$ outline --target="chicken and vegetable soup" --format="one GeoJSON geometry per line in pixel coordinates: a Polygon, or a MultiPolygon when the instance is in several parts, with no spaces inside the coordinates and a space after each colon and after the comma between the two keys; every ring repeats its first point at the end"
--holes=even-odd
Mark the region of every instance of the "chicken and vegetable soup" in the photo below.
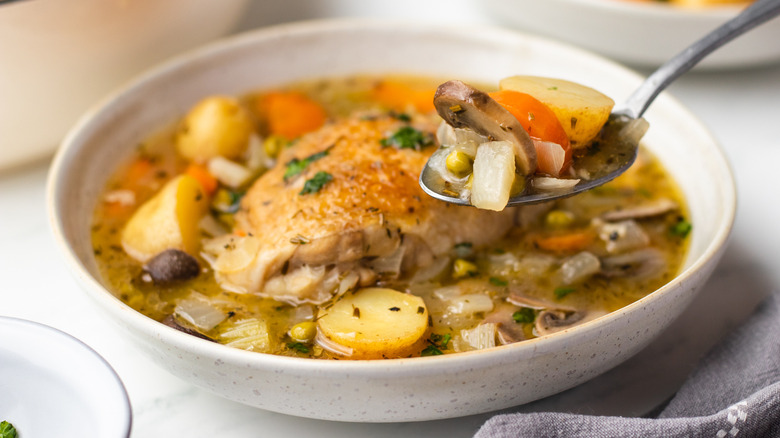
{"type": "MultiPolygon", "coordinates": [[[[121,300],[148,317],[205,340],[255,352],[325,359],[370,359],[427,356],[483,349],[550,334],[598,317],[636,301],[672,279],[681,267],[691,226],[679,191],[657,160],[644,150],[628,173],[600,188],[557,201],[496,211],[451,205],[425,195],[417,183],[422,167],[454,128],[443,126],[432,100],[440,79],[394,76],[337,78],[304,82],[240,97],[210,96],[195,104],[182,119],[148,138],[108,182],[95,210],[92,234],[95,255],[105,282],[121,300]]],[[[469,154],[454,154],[457,159],[443,160],[449,172],[466,172],[474,164],[469,154]]]]}

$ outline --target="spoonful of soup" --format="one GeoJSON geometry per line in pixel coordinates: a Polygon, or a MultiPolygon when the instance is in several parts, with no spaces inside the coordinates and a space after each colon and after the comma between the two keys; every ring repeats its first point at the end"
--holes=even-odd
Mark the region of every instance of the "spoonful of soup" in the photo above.
{"type": "Polygon", "coordinates": [[[536,203],[570,196],[599,186],[615,178],[627,170],[636,158],[640,141],[650,125],[641,117],[654,99],[673,81],[719,47],[752,28],[780,14],[780,0],[757,0],[738,15],[673,57],[648,77],[620,107],[614,108],[614,101],[598,91],[579,84],[559,79],[530,76],[514,76],[500,80],[499,91],[487,93],[461,81],[449,81],[439,86],[434,97],[434,105],[443,121],[436,134],[441,146],[431,157],[420,175],[420,184],[423,190],[434,198],[461,205],[472,205],[482,209],[501,210],[508,206],[536,203]]]}

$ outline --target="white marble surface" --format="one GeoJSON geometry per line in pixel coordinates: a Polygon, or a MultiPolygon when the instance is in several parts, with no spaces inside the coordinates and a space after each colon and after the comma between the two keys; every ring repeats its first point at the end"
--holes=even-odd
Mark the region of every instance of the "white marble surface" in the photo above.
{"type": "MultiPolygon", "coordinates": [[[[747,71],[690,73],[669,89],[709,127],[731,160],[737,181],[739,203],[737,219],[729,246],[717,270],[685,315],[644,351],[617,368],[577,388],[510,411],[554,410],[607,415],[640,416],[673,394],[702,355],[738,323],[746,318],[765,294],[780,290],[780,207],[777,192],[780,187],[774,175],[780,162],[780,138],[776,131],[780,117],[780,66],[747,71]]],[[[38,321],[74,335],[98,351],[117,370],[128,391],[134,413],[132,437],[173,436],[287,437],[296,436],[386,437],[403,435],[457,438],[471,436],[491,414],[422,423],[388,424],[354,424],[310,420],[262,411],[219,398],[177,379],[141,355],[100,315],[67,272],[49,231],[44,192],[48,159],[0,174],[0,314],[38,321]]],[[[242,24],[242,29],[299,18],[342,15],[360,16],[377,15],[404,18],[415,2],[395,1],[396,8],[365,5],[370,2],[289,0],[284,10],[257,1],[242,24]]],[[[440,1],[432,2],[415,11],[415,20],[491,23],[472,2],[460,0],[445,2],[453,8],[442,14],[440,1]]]]}

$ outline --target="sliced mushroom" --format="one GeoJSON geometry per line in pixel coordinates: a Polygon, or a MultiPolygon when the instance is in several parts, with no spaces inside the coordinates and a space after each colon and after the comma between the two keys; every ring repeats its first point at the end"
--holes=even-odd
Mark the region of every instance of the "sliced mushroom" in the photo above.
{"type": "Polygon", "coordinates": [[[495,308],[494,311],[486,316],[483,323],[496,323],[498,339],[502,345],[518,342],[526,339],[522,324],[515,322],[513,315],[517,308],[516,306],[508,305],[502,305],[495,308]]]}
{"type": "Polygon", "coordinates": [[[187,334],[206,340],[213,342],[217,342],[215,340],[207,336],[192,328],[187,327],[174,316],[174,315],[170,315],[160,321],[165,325],[187,334]]]}
{"type": "Polygon", "coordinates": [[[540,312],[537,316],[535,324],[535,331],[538,336],[542,336],[563,330],[584,321],[586,314],[584,311],[574,311],[558,309],[548,309],[540,312]]]}
{"type": "Polygon", "coordinates": [[[450,125],[455,128],[469,128],[493,141],[508,141],[513,145],[517,167],[523,175],[530,175],[534,173],[537,165],[535,148],[531,139],[518,120],[508,111],[494,100],[486,93],[460,81],[448,81],[439,86],[434,97],[434,104],[439,115],[450,125]]]}
{"type": "Polygon", "coordinates": [[[541,298],[531,297],[525,294],[517,288],[510,288],[510,293],[507,299],[508,302],[520,307],[526,307],[539,310],[545,309],[556,308],[556,309],[568,312],[573,312],[576,310],[571,307],[562,306],[550,300],[546,300],[541,298]]]}
{"type": "Polygon", "coordinates": [[[620,221],[628,219],[642,219],[660,215],[674,210],[678,208],[678,204],[673,200],[666,198],[661,198],[656,200],[639,205],[631,207],[625,209],[621,208],[604,213],[601,217],[607,221],[620,221]]]}
{"type": "Polygon", "coordinates": [[[650,243],[650,239],[641,226],[635,220],[627,220],[619,222],[605,222],[598,226],[598,236],[605,242],[607,251],[612,254],[619,253],[639,248],[645,247],[650,243]]]}
{"type": "Polygon", "coordinates": [[[667,262],[660,250],[653,248],[646,248],[619,255],[605,257],[601,258],[602,267],[601,274],[607,277],[619,277],[630,276],[636,279],[644,279],[659,275],[666,267],[667,262]]]}

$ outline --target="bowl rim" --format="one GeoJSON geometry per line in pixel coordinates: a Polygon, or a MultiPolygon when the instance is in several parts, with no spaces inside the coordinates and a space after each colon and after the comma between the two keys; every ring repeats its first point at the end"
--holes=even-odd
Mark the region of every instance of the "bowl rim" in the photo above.
{"type": "MultiPolygon", "coordinates": [[[[419,22],[348,18],[311,20],[266,27],[228,37],[176,56],[147,70],[121,86],[87,111],[65,137],[52,162],[46,188],[49,219],[55,240],[70,270],[103,309],[122,316],[128,324],[148,337],[164,339],[167,343],[200,356],[221,358],[225,361],[252,367],[272,369],[295,369],[302,372],[360,375],[370,375],[387,368],[401,375],[428,375],[441,373],[444,365],[455,362],[462,366],[474,365],[489,358],[498,364],[514,361],[516,356],[531,354],[539,350],[552,351],[578,334],[598,330],[603,325],[658,299],[686,281],[712,259],[719,257],[731,232],[736,212],[736,191],[733,172],[719,144],[699,120],[675,98],[664,92],[663,97],[678,111],[697,123],[698,134],[708,139],[714,147],[712,155],[728,180],[722,187],[724,213],[713,236],[698,258],[666,284],[633,303],[583,324],[545,336],[489,349],[426,357],[364,360],[318,360],[244,351],[202,340],[164,325],[132,309],[104,287],[99,280],[91,275],[68,242],[58,204],[59,182],[65,179],[66,171],[70,165],[69,157],[77,152],[81,140],[98,120],[98,116],[115,102],[156,78],[172,74],[182,67],[196,60],[215,56],[220,53],[281,36],[298,36],[328,32],[387,30],[403,31],[424,29],[419,22]]],[[[477,26],[477,38],[520,40],[535,44],[550,45],[609,66],[612,70],[639,83],[642,76],[622,65],[587,50],[539,36],[495,26],[477,26]]],[[[453,36],[457,31],[446,26],[426,25],[427,29],[453,36]]]]}

